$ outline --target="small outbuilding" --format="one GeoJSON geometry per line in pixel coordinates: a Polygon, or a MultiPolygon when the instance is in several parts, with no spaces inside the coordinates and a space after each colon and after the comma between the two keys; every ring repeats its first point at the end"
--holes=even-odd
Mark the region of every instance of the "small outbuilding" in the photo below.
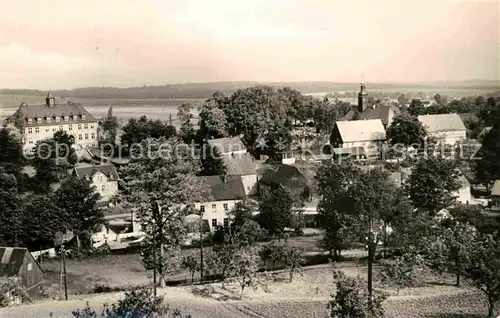
{"type": "Polygon", "coordinates": [[[29,251],[25,248],[15,247],[0,247],[0,277],[15,277],[20,279],[22,286],[26,288],[26,291],[30,301],[41,300],[43,293],[43,272],[39,264],[29,251]]]}

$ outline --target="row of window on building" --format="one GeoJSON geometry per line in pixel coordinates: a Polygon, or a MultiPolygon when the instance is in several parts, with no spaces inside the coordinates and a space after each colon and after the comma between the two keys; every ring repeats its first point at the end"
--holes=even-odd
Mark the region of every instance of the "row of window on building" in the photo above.
{"type": "MultiPolygon", "coordinates": [[[[78,140],[89,140],[89,134],[78,134],[78,140]]],[[[91,133],[90,135],[90,139],[96,139],[96,135],[95,133],[91,133]]],[[[29,140],[28,142],[29,144],[33,144],[36,142],[33,140],[29,140]]],[[[55,131],[55,128],[52,130],[55,131]]],[[[76,134],[74,137],[76,138],[76,134]]]]}
{"type": "MultiPolygon", "coordinates": [[[[32,134],[33,132],[33,131],[38,134],[39,132],[40,134],[40,127],[33,127],[35,128],[30,127],[26,129],[28,134],[32,134]]],[[[89,125],[87,124],[83,124],[83,128],[84,130],[89,128],[89,125]]],[[[73,130],[73,125],[68,125],[68,130],[71,131],[73,130]]],[[[77,130],[81,130],[82,128],[82,124],[78,124],[77,129],[77,130]]],[[[96,125],[92,124],[91,123],[90,127],[92,130],[95,126],[96,125]]],[[[50,130],[50,128],[45,128],[45,132],[49,132],[50,130]]],[[[59,130],[63,130],[64,127],[61,125],[60,127],[59,125],[59,130]]],[[[52,131],[55,132],[56,130],[55,126],[54,128],[53,126],[52,131]]]]}
{"type": "MultiPolygon", "coordinates": [[[[50,123],[54,118],[55,122],[59,122],[61,121],[61,117],[64,121],[69,121],[70,116],[65,116],[59,117],[61,116],[57,116],[53,117],[45,117],[45,121],[48,123],[50,123]]],[[[42,117],[35,118],[37,123],[42,123],[42,117]]],[[[76,119],[77,121],[79,116],[73,114],[72,119],[76,121],[76,119]]],[[[33,118],[28,118],[28,123],[31,124],[33,123],[33,118]]],[[[86,119],[86,115],[80,115],[81,119],[84,120],[86,119]]]]}
{"type": "MultiPolygon", "coordinates": [[[[223,221],[223,225],[224,227],[228,227],[229,225],[229,220],[228,218],[224,218],[223,221]]],[[[218,223],[218,220],[216,219],[212,219],[212,228],[213,228],[217,227],[218,223]]]]}
{"type": "MultiPolygon", "coordinates": [[[[217,204],[213,203],[215,204],[212,204],[212,212],[216,212],[217,208],[217,204]]],[[[205,212],[205,205],[201,205],[200,208],[200,212],[205,212]]],[[[229,204],[225,203],[223,205],[224,210],[227,211],[228,211],[228,205],[229,204]]]]}

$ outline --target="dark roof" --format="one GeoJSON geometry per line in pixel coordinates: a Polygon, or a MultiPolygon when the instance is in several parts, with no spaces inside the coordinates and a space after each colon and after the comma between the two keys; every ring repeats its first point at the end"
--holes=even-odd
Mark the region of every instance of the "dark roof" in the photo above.
{"type": "Polygon", "coordinates": [[[296,167],[289,165],[281,164],[277,170],[270,170],[266,172],[260,181],[265,184],[275,184],[283,186],[294,187],[308,187],[308,181],[300,171],[296,167]]]}
{"type": "Polygon", "coordinates": [[[227,175],[233,176],[238,175],[249,175],[256,174],[256,165],[252,157],[248,152],[243,154],[234,154],[230,156],[223,156],[223,161],[226,167],[227,175]]]}
{"type": "Polygon", "coordinates": [[[11,277],[18,276],[21,268],[24,262],[25,257],[27,253],[30,255],[34,262],[39,266],[38,262],[34,259],[26,248],[12,247],[0,247],[0,277],[2,276],[11,277]]]}
{"type": "Polygon", "coordinates": [[[38,104],[28,105],[23,103],[13,115],[9,119],[13,120],[17,113],[22,112],[25,122],[26,127],[31,127],[48,125],[88,123],[98,121],[81,105],[76,103],[56,104],[52,107],[50,107],[45,104],[38,104]],[[55,117],[57,116],[61,117],[60,122],[56,122],[55,117]],[[68,121],[64,121],[64,116],[69,116],[68,121]],[[31,124],[28,123],[28,118],[33,119],[31,124]],[[41,118],[41,123],[37,123],[37,118],[41,118]],[[77,116],[77,120],[73,120],[73,116],[77,116]],[[51,118],[51,122],[47,122],[47,118],[51,118]],[[87,118],[81,119],[83,114],[87,118]]]}
{"type": "Polygon", "coordinates": [[[53,98],[51,91],[49,91],[46,97],[49,98],[53,98]]]}
{"type": "Polygon", "coordinates": [[[390,114],[391,110],[393,112],[393,116],[400,114],[400,110],[396,107],[391,105],[382,105],[374,108],[369,108],[365,109],[361,114],[360,112],[360,118],[358,119],[381,119],[382,123],[385,125],[389,125],[390,114]]]}
{"type": "Polygon", "coordinates": [[[100,172],[111,178],[115,180],[119,180],[119,176],[115,167],[111,164],[104,164],[100,165],[83,167],[75,167],[74,170],[75,175],[79,178],[89,176],[87,177],[92,177],[96,172],[100,172]]]}
{"type": "Polygon", "coordinates": [[[244,186],[241,177],[235,176],[205,176],[203,177],[199,177],[204,179],[211,189],[212,201],[235,200],[243,199],[246,196],[244,186]]]}
{"type": "Polygon", "coordinates": [[[216,147],[222,155],[223,154],[229,154],[233,152],[238,151],[246,150],[246,148],[243,143],[240,137],[225,137],[227,138],[222,138],[207,140],[207,143],[212,147],[216,147]]]}

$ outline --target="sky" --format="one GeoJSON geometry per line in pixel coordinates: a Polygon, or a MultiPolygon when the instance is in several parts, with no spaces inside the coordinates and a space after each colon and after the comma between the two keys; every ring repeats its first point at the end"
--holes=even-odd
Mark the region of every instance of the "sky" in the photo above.
{"type": "Polygon", "coordinates": [[[135,0],[0,0],[0,88],[61,89],[108,86],[123,87],[193,82],[236,81],[305,81],[370,82],[408,82],[479,79],[500,80],[500,1],[404,0],[135,0]]]}

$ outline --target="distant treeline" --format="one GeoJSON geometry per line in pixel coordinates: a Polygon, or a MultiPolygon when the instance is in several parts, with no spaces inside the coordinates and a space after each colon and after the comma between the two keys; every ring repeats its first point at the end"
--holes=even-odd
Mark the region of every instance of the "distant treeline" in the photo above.
{"type": "MultiPolygon", "coordinates": [[[[285,87],[289,87],[297,90],[304,94],[312,93],[333,92],[337,92],[341,91],[353,93],[359,89],[359,83],[315,82],[285,82],[263,83],[245,81],[240,82],[223,82],[174,84],[161,86],[150,86],[123,88],[109,87],[92,87],[78,88],[70,90],[53,90],[52,92],[55,96],[62,97],[91,98],[119,98],[142,99],[146,98],[167,99],[177,98],[181,99],[208,98],[216,91],[227,93],[232,93],[239,89],[247,88],[261,84],[271,86],[276,88],[285,87]]],[[[443,82],[433,83],[412,84],[372,83],[366,83],[367,90],[398,90],[401,92],[409,91],[444,90],[472,91],[479,90],[483,93],[486,91],[500,93],[500,83],[496,81],[462,81],[464,82],[448,83],[443,82]]],[[[0,94],[5,95],[11,94],[20,95],[45,95],[47,91],[22,89],[0,89],[0,94]]]]}

